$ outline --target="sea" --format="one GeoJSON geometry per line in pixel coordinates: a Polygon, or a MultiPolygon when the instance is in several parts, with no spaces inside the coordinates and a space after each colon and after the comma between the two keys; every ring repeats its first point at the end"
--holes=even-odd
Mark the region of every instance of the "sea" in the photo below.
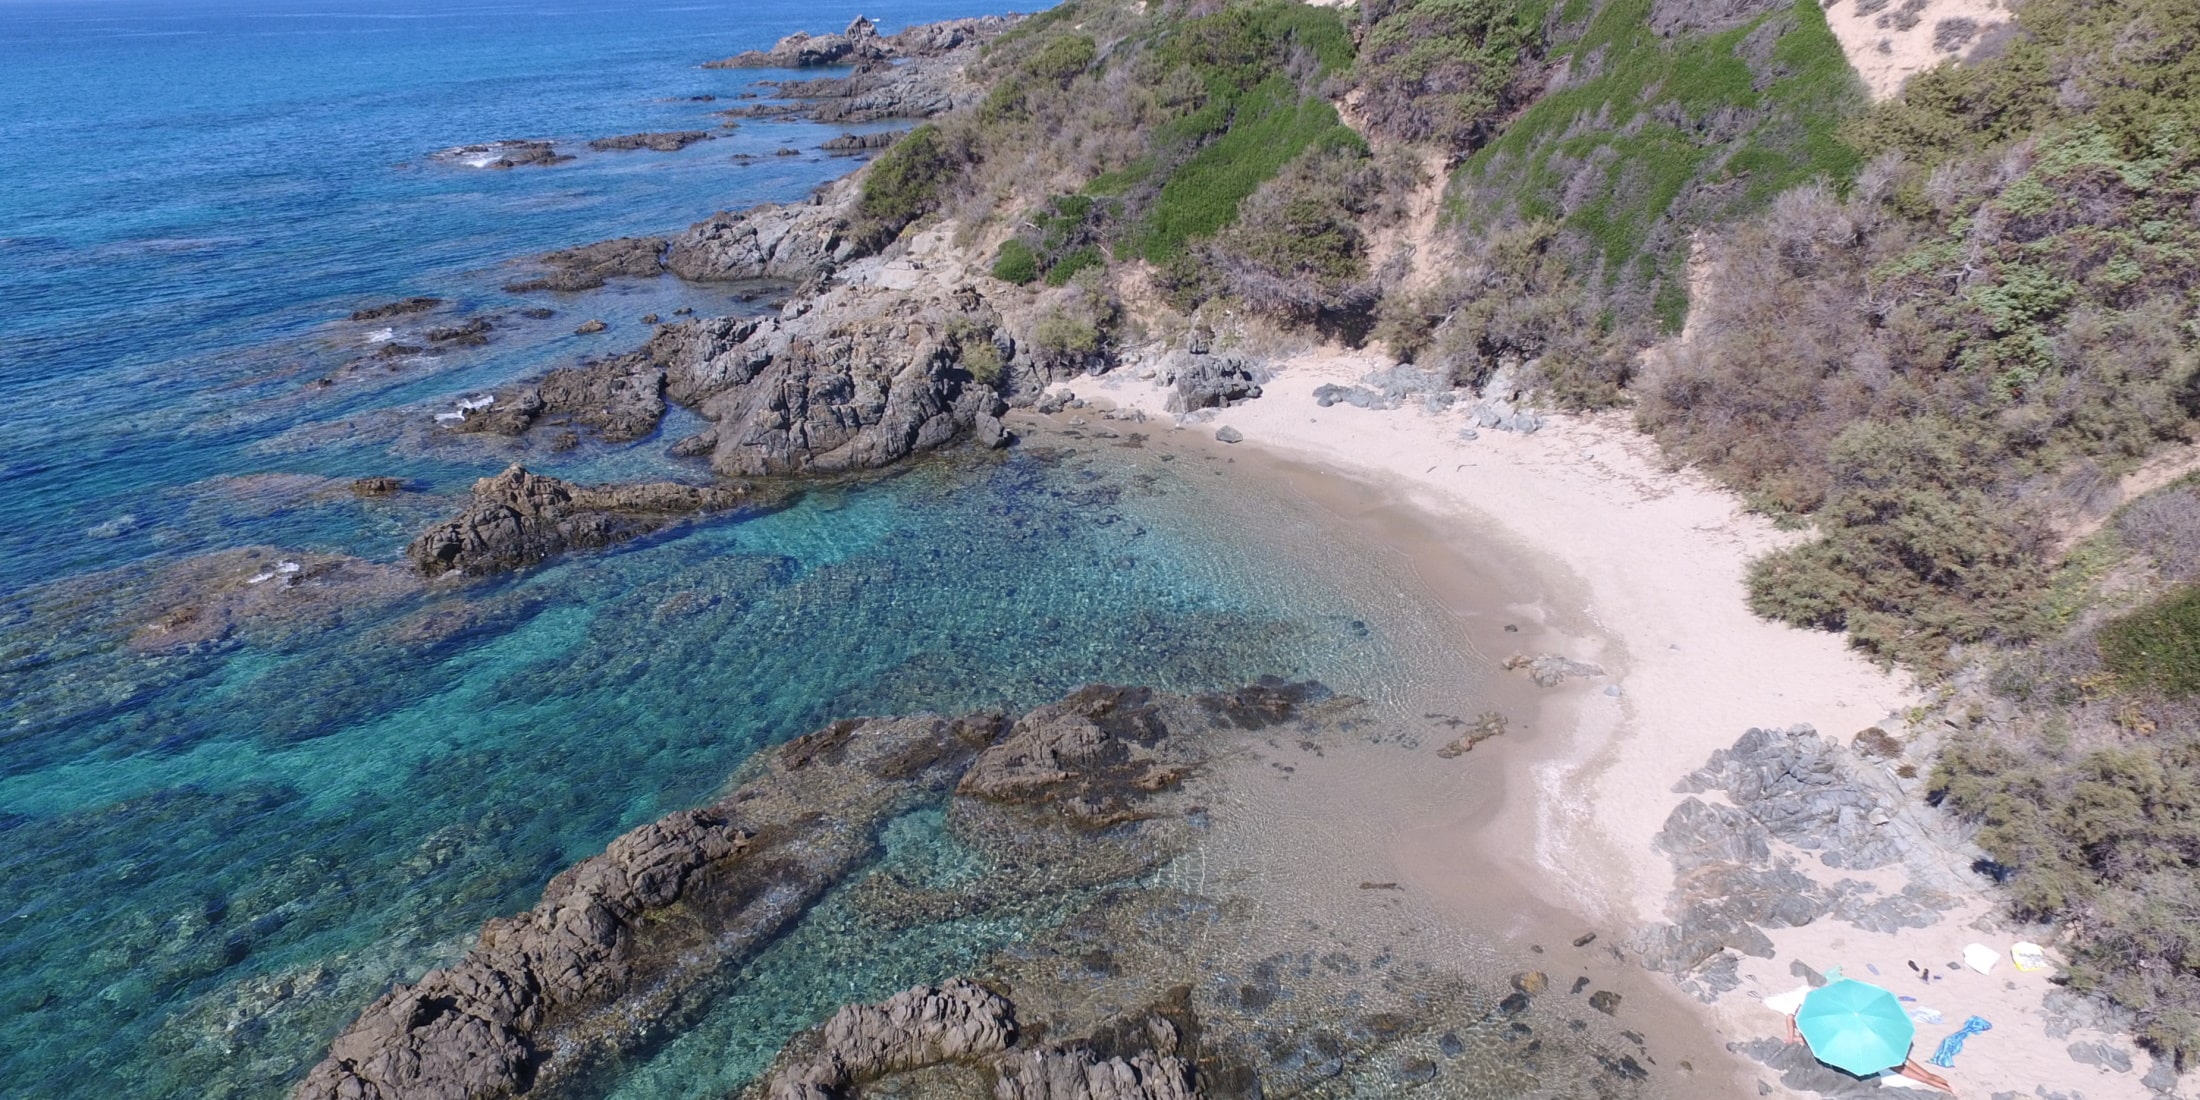
{"type": "MultiPolygon", "coordinates": [[[[842,716],[1029,706],[1095,680],[1199,691],[1281,674],[1376,698],[1402,651],[1428,652],[1406,594],[1335,583],[1352,556],[1287,511],[1231,506],[1215,472],[1133,451],[942,456],[869,481],[817,489],[782,511],[724,518],[490,580],[368,598],[293,621],[243,623],[166,644],[212,569],[343,558],[396,572],[407,539],[512,460],[572,480],[709,477],[668,447],[696,423],[676,413],[660,435],[629,445],[544,449],[435,431],[436,414],[495,384],[641,343],[644,315],[765,309],[744,290],[638,279],[575,295],[502,290],[535,252],[624,235],[673,231],[716,210],[797,199],[854,166],[818,150],[839,128],[718,116],[782,72],[702,69],[699,63],[870,14],[885,27],[1000,10],[983,0],[613,3],[584,0],[0,0],[0,1091],[12,1097],[281,1097],[377,994],[461,955],[484,920],[528,908],[553,873],[652,817],[709,799],[750,754],[842,716]],[[445,151],[498,139],[552,139],[575,160],[499,171],[445,151]],[[472,316],[494,319],[487,345],[388,357],[377,352],[472,316]],[[594,137],[693,128],[718,135],[676,152],[586,150],[594,137]],[[426,314],[355,323],[351,312],[412,294],[445,300],[426,314]],[[369,498],[349,490],[360,476],[402,478],[406,492],[369,498]]],[[[787,1037],[843,1004],[953,975],[1027,929],[997,927],[765,958],[707,1042],[675,1043],[607,1088],[635,1100],[722,1096],[754,1075],[787,1037]]],[[[939,819],[898,821],[881,859],[952,861],[939,819]]],[[[845,942],[815,929],[790,942],[845,942]]]]}

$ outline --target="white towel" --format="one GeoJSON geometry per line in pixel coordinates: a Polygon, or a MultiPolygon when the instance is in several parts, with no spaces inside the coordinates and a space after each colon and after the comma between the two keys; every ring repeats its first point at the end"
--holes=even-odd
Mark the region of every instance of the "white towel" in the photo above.
{"type": "Polygon", "coordinates": [[[1805,985],[1783,993],[1765,997],[1761,1003],[1766,1007],[1783,1015],[1792,1015],[1797,1012],[1813,987],[1805,985]]]}

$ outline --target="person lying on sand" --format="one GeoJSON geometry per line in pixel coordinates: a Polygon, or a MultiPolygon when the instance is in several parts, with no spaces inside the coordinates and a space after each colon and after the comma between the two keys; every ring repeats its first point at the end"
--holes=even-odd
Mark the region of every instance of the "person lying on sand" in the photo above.
{"type": "MultiPolygon", "coordinates": [[[[1907,1058],[1896,1072],[1901,1076],[1912,1079],[1953,1096],[1957,1095],[1951,1084],[1945,1079],[1917,1063],[1914,1058],[1907,1058]]],[[[1800,1043],[1804,1041],[1798,1030],[1796,1014],[1791,1013],[1786,1016],[1786,1041],[1790,1043],[1800,1043]]]]}

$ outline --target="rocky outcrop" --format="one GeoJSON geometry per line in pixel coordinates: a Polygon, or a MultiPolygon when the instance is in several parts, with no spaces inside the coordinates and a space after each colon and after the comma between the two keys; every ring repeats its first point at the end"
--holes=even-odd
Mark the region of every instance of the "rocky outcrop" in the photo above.
{"type": "MultiPolygon", "coordinates": [[[[1655,844],[1672,858],[1678,877],[1669,910],[1674,921],[1643,929],[1633,943],[1647,966],[1680,976],[1685,986],[1704,998],[1734,987],[1737,956],[1771,957],[1772,943],[1762,930],[1835,919],[1881,933],[1931,925],[1954,901],[1944,881],[1912,881],[1891,895],[1853,877],[1825,881],[1807,873],[1791,852],[1816,852],[1822,866],[1863,871],[1905,861],[1909,854],[1956,846],[1953,838],[1927,835],[1931,828],[1890,780],[1806,725],[1779,730],[1753,728],[1676,786],[1686,797],[1671,813],[1655,844]],[[1719,805],[1694,796],[1721,791],[1732,805],[1719,805]]],[[[1945,860],[1915,860],[1913,871],[1945,864],[1945,860]]]]}
{"type": "Polygon", "coordinates": [[[657,530],[702,513],[732,509],[752,500],[746,487],[703,487],[666,483],[588,487],[532,473],[516,464],[499,475],[476,481],[471,503],[461,515],[430,528],[406,547],[407,556],[422,575],[431,577],[453,571],[476,574],[520,567],[569,550],[607,546],[657,530]]]}
{"type": "Polygon", "coordinates": [[[1525,671],[1531,680],[1541,687],[1556,687],[1569,679],[1602,677],[1605,673],[1601,667],[1590,663],[1576,661],[1553,654],[1526,655],[1517,654],[1503,661],[1502,667],[1508,671],[1525,671]]]}
{"type": "Polygon", "coordinates": [[[842,154],[857,154],[885,149],[892,145],[908,132],[903,131],[880,131],[864,134],[845,133],[821,144],[820,148],[827,152],[842,154]]]}
{"type": "Polygon", "coordinates": [[[711,806],[675,813],[618,838],[602,853],[556,875],[533,910],[489,922],[462,961],[384,994],[345,1030],[293,1093],[300,1100],[396,1100],[401,1097],[476,1100],[550,1088],[638,1041],[634,1018],[650,1019],[723,975],[787,925],[872,850],[878,829],[917,800],[938,796],[998,728],[998,715],[979,714],[957,719],[931,717],[843,722],[796,740],[767,757],[739,789],[711,806]]]}
{"type": "Polygon", "coordinates": [[[677,454],[709,457],[715,471],[730,476],[826,473],[883,467],[913,454],[937,449],[982,429],[994,445],[1007,441],[997,422],[1008,406],[996,383],[1017,348],[997,331],[994,315],[975,294],[939,299],[873,287],[848,287],[808,300],[779,318],[721,318],[666,327],[667,394],[713,421],[709,429],[676,445],[677,454]]]}
{"type": "Polygon", "coordinates": [[[1018,16],[992,16],[958,19],[916,26],[890,36],[879,35],[875,22],[859,15],[839,34],[813,35],[803,31],[787,36],[766,51],[749,51],[724,59],[705,63],[703,68],[741,68],[758,67],[797,68],[936,57],[989,40],[1016,23],[1018,16]]]}
{"type": "Polygon", "coordinates": [[[690,130],[639,133],[594,139],[588,143],[590,149],[598,151],[628,151],[645,149],[662,152],[674,152],[701,141],[712,140],[711,132],[690,130]]]}
{"type": "Polygon", "coordinates": [[[645,438],[656,430],[666,410],[664,393],[666,377],[655,340],[637,351],[576,366],[556,368],[537,380],[508,386],[484,398],[462,403],[458,419],[447,424],[452,431],[517,437],[541,426],[589,430],[605,443],[627,443],[645,438]]]}
{"type": "Polygon", "coordinates": [[[265,643],[291,635],[315,633],[332,628],[350,613],[417,593],[420,582],[398,567],[334,555],[286,552],[273,547],[259,546],[226,550],[183,559],[117,586],[113,578],[96,575],[91,579],[109,590],[130,592],[123,615],[130,650],[140,653],[172,654],[238,639],[265,643]]]}
{"type": "Polygon", "coordinates": [[[598,288],[612,277],[655,277],[664,271],[663,257],[669,241],[661,237],[632,237],[615,239],[543,254],[533,261],[548,270],[541,275],[512,282],[505,286],[506,291],[518,293],[536,290],[576,291],[598,288]]]}
{"type": "Polygon", "coordinates": [[[349,320],[356,322],[380,320],[429,311],[443,304],[443,299],[433,297],[415,296],[355,311],[349,315],[349,320]]]}
{"type": "Polygon", "coordinates": [[[762,1085],[744,1094],[764,1100],[842,1100],[859,1094],[863,1085],[953,1062],[980,1067],[992,1077],[994,1100],[1192,1100],[1200,1095],[1192,1063],[1186,1060],[1184,1025],[1192,1022],[1185,989],[1177,989],[1175,1003],[1153,1006],[1114,1021],[1105,1034],[1011,1049],[1019,1038],[1013,1003],[992,989],[958,977],[939,986],[910,989],[880,1004],[845,1006],[826,1025],[792,1041],[762,1085]]]}
{"type": "Polygon", "coordinates": [[[559,153],[552,142],[538,140],[508,140],[459,146],[436,154],[437,159],[454,160],[471,167],[505,170],[525,166],[547,166],[568,162],[575,159],[572,155],[559,153]]]}
{"type": "Polygon", "coordinates": [[[976,983],[957,978],[938,986],[909,989],[877,1005],[852,1005],[842,1008],[822,1027],[818,1051],[812,1058],[775,1070],[766,1091],[771,1100],[838,1100],[851,1088],[893,1074],[951,1061],[1005,1052],[1016,1035],[1012,1005],[1000,995],[976,983]]]}
{"type": "Polygon", "coordinates": [[[1166,404],[1166,411],[1182,414],[1209,408],[1222,408],[1261,397],[1260,379],[1254,366],[1236,356],[1180,353],[1164,363],[1165,383],[1173,387],[1166,404]]]}
{"type": "Polygon", "coordinates": [[[1174,786],[1186,775],[1187,764],[1161,755],[1157,748],[1168,733],[1150,690],[1087,688],[1059,704],[1039,708],[1018,721],[1005,738],[979,755],[958,787],[958,794],[994,803],[1017,804],[1045,803],[1071,818],[1095,827],[1116,824],[1133,816],[1144,796],[1174,786]]]}
{"type": "Polygon", "coordinates": [[[829,273],[855,252],[842,238],[856,191],[850,186],[832,188],[827,197],[796,205],[768,204],[739,212],[721,212],[695,224],[671,240],[662,260],[664,268],[690,281],[777,280],[800,283],[829,273]]]}
{"type": "Polygon", "coordinates": [[[1203,1094],[1194,1087],[1190,1066],[1179,1058],[1142,1051],[1127,1059],[1120,1056],[1101,1060],[1084,1047],[1052,1048],[1019,1052],[1001,1061],[994,1100],[1190,1100],[1203,1094]]]}

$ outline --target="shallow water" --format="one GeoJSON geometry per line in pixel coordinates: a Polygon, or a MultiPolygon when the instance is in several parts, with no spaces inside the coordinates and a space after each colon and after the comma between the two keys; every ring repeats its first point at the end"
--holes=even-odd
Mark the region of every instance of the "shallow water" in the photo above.
{"type": "MultiPolygon", "coordinates": [[[[768,73],[699,71],[693,63],[852,18],[853,6],[461,4],[6,4],[0,16],[0,238],[0,609],[0,1076],[12,1096],[80,1095],[276,1097],[386,985],[457,957],[485,918],[528,907],[552,874],[640,822],[710,797],[749,754],[838,716],[1032,705],[1094,680],[1196,692],[1272,674],[1314,678],[1396,709],[1436,692],[1471,696],[1488,669],[1450,656],[1452,624],[1409,585],[1286,499],[1237,493],[1216,457],[1114,445],[948,457],[865,483],[818,490],[776,513],[723,519],[494,580],[432,590],[404,583],[300,621],[264,621],[192,648],[133,649],[131,633],[190,597],[177,580],[202,555],[253,546],[390,563],[420,526],[452,510],[466,483],[516,458],[574,479],[706,476],[664,454],[691,419],[635,446],[546,455],[498,441],[437,439],[425,425],[467,392],[641,339],[640,314],[751,309],[735,288],[635,282],[580,296],[505,294],[511,256],[620,234],[672,230],[716,208],[796,197],[849,165],[816,155],[733,165],[730,154],[815,145],[835,129],[757,122],[679,153],[584,154],[573,164],[493,173],[431,162],[428,153],[469,141],[711,127],[710,112],[768,73]],[[492,345],[389,366],[359,357],[453,316],[495,314],[492,345]],[[350,310],[412,292],[453,300],[427,317],[353,324],[350,310]],[[399,475],[419,491],[361,500],[345,487],[357,475],[399,475]],[[613,321],[595,342],[570,331],[589,315],[613,321]]],[[[621,1100],[720,1096],[831,1007],[957,972],[1052,920],[1046,908],[877,937],[840,893],[758,958],[703,1019],[604,1085],[621,1100]]],[[[884,865],[938,885],[978,872],[930,812],[890,830],[884,865]]],[[[899,0],[885,25],[976,13],[986,4],[899,0]]]]}

